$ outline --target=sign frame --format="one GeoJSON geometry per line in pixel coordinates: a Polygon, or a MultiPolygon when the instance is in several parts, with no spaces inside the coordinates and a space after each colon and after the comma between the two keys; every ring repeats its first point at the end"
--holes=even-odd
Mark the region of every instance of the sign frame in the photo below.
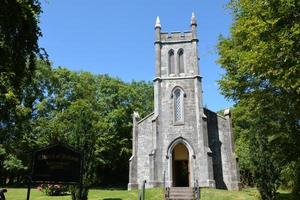
{"type": "MultiPolygon", "coordinates": [[[[80,185],[80,197],[82,193],[83,183],[83,168],[84,156],[83,152],[77,150],[73,147],[64,143],[58,142],[60,143],[55,143],[39,149],[35,150],[32,154],[32,159],[31,172],[28,177],[27,200],[31,199],[30,198],[30,191],[32,183],[44,183],[55,184],[76,185],[80,185]],[[37,167],[37,163],[37,155],[41,163],[38,163],[42,166],[38,166],[39,167],[43,166],[51,168],[51,161],[55,163],[56,159],[64,158],[68,159],[74,163],[78,165],[79,169],[75,170],[72,175],[77,175],[76,180],[71,180],[69,176],[68,178],[65,177],[61,179],[56,175],[49,173],[44,175],[44,179],[40,174],[40,177],[36,174],[35,167],[37,167]],[[66,150],[66,152],[60,152],[54,150],[66,150]],[[76,154],[79,157],[72,157],[76,154]],[[68,155],[68,153],[72,153],[74,155],[68,155]],[[47,159],[50,160],[50,162],[47,162],[47,159]],[[79,161],[76,163],[77,158],[79,161]],[[54,154],[48,154],[52,152],[54,154]],[[50,178],[47,180],[47,176],[50,178]]],[[[40,173],[46,172],[42,170],[40,173]]],[[[58,168],[56,172],[59,172],[58,168]]],[[[64,161],[60,160],[62,162],[64,161]]]]}
{"type": "Polygon", "coordinates": [[[80,177],[82,173],[82,167],[83,155],[82,153],[67,145],[60,143],[56,143],[58,144],[53,144],[37,150],[33,153],[33,161],[31,175],[32,182],[36,182],[37,183],[41,182],[54,183],[59,183],[76,184],[80,183],[80,177]],[[76,168],[70,171],[58,165],[64,165],[67,167],[71,166],[76,168]],[[39,169],[43,167],[45,169],[39,169]],[[76,176],[73,178],[70,176],[76,176]],[[48,173],[46,172],[48,169],[48,173]]]}

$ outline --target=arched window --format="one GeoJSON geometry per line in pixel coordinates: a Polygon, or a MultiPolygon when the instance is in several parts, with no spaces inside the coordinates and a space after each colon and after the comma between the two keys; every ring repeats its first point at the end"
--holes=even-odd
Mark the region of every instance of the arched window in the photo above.
{"type": "Polygon", "coordinates": [[[184,114],[183,113],[184,110],[183,109],[184,102],[183,101],[183,91],[181,89],[177,88],[177,90],[176,88],[173,94],[174,98],[174,122],[177,123],[182,123],[183,121],[184,114]]]}
{"type": "Polygon", "coordinates": [[[184,54],[183,49],[180,49],[178,52],[178,63],[179,73],[184,73],[184,57],[183,52],[184,54]]]}
{"type": "Polygon", "coordinates": [[[175,51],[171,50],[169,52],[169,57],[168,61],[169,67],[169,74],[175,74],[175,61],[174,52],[175,51]]]}

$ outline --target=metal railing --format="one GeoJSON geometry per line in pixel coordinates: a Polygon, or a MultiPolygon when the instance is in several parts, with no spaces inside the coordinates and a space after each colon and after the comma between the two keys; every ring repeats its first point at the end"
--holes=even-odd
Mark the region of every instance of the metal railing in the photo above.
{"type": "Polygon", "coordinates": [[[170,188],[168,187],[166,187],[166,173],[164,170],[163,179],[163,191],[164,199],[167,200],[169,199],[170,193],[170,188]]]}
{"type": "Polygon", "coordinates": [[[195,198],[196,200],[200,200],[200,186],[199,188],[198,180],[195,180],[194,182],[194,186],[195,198]]]}
{"type": "Polygon", "coordinates": [[[167,186],[164,190],[164,196],[165,200],[168,200],[170,196],[170,188],[168,187],[167,186]]]}
{"type": "Polygon", "coordinates": [[[5,200],[6,199],[4,193],[8,192],[7,191],[7,189],[0,189],[0,200],[5,200]]]}
{"type": "Polygon", "coordinates": [[[166,182],[165,184],[166,180],[165,176],[165,172],[164,170],[163,179],[163,191],[164,193],[166,186],[166,182]]]}
{"type": "Polygon", "coordinates": [[[146,180],[143,181],[142,189],[139,191],[138,200],[145,200],[145,188],[146,180]]]}

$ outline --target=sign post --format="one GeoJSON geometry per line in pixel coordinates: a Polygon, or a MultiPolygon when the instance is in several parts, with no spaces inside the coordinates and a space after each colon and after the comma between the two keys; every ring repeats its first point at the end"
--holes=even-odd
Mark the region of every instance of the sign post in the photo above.
{"type": "Polygon", "coordinates": [[[30,176],[26,177],[28,178],[28,182],[27,185],[28,183],[27,190],[27,198],[25,199],[29,200],[30,198],[31,182],[31,177],[30,176]]]}
{"type": "Polygon", "coordinates": [[[28,189],[27,194],[27,200],[29,200],[30,192],[31,182],[42,183],[46,182],[49,183],[79,184],[82,189],[82,175],[83,157],[81,153],[68,146],[58,143],[60,144],[54,144],[38,150],[34,152],[33,160],[32,173],[31,177],[29,177],[28,189]]]}

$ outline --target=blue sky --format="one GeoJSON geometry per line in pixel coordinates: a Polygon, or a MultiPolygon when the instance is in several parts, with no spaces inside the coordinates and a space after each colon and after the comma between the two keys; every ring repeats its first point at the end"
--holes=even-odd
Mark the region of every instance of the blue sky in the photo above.
{"type": "Polygon", "coordinates": [[[154,77],[154,27],[156,16],[160,16],[162,31],[164,32],[189,30],[191,13],[195,12],[198,24],[199,51],[200,63],[200,71],[203,78],[204,104],[212,110],[216,111],[227,107],[231,107],[232,103],[225,100],[218,89],[217,81],[224,72],[216,63],[217,56],[216,49],[216,45],[220,34],[228,36],[231,22],[231,17],[229,11],[225,8],[228,0],[91,0],[87,1],[81,0],[42,0],[43,13],[40,20],[43,36],[39,42],[40,46],[46,49],[54,66],[63,66],[76,71],[82,70],[91,72],[95,74],[108,74],[128,82],[132,80],[140,80],[151,81],[154,77]]]}

